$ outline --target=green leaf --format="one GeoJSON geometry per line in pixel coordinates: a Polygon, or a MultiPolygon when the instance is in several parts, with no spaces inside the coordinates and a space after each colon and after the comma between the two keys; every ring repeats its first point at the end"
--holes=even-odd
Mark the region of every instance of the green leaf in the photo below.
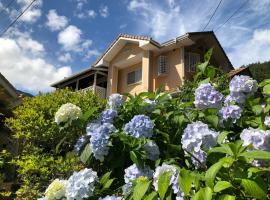
{"type": "Polygon", "coordinates": [[[219,200],[235,200],[235,196],[231,196],[231,195],[226,194],[221,196],[220,195],[219,200]]]}
{"type": "Polygon", "coordinates": [[[264,86],[263,89],[263,94],[268,95],[270,95],[270,84],[268,84],[264,86]]]}
{"type": "Polygon", "coordinates": [[[206,181],[206,185],[212,188],[214,187],[214,182],[216,175],[218,172],[222,167],[224,163],[224,162],[225,161],[221,160],[211,166],[206,172],[205,177],[206,181]]]}
{"type": "Polygon", "coordinates": [[[219,192],[228,188],[233,187],[232,184],[226,181],[218,181],[214,187],[214,192],[219,192]]]}
{"type": "Polygon", "coordinates": [[[185,169],[183,169],[180,171],[179,178],[179,183],[181,190],[185,193],[183,194],[188,195],[192,186],[192,177],[189,171],[185,169]]]}
{"type": "Polygon", "coordinates": [[[220,147],[215,147],[209,150],[208,152],[209,154],[212,153],[216,152],[217,153],[223,153],[227,154],[231,156],[234,156],[234,154],[230,147],[226,144],[225,144],[220,147]]]}
{"type": "Polygon", "coordinates": [[[145,200],[155,200],[157,196],[157,193],[153,191],[154,192],[152,192],[143,199],[145,200]]]}
{"type": "Polygon", "coordinates": [[[115,179],[109,179],[105,184],[103,187],[103,189],[107,189],[110,188],[110,187],[115,179]]]}
{"type": "Polygon", "coordinates": [[[214,67],[210,66],[207,68],[207,78],[208,76],[211,80],[215,77],[216,73],[216,69],[214,67]]]}
{"type": "Polygon", "coordinates": [[[258,150],[253,150],[255,151],[251,151],[245,152],[240,154],[239,156],[242,156],[247,158],[256,159],[266,160],[270,160],[270,152],[258,150]]]}
{"type": "Polygon", "coordinates": [[[98,110],[98,108],[96,107],[92,107],[92,108],[84,113],[82,117],[82,120],[87,121],[91,115],[94,115],[92,114],[98,110]]]}
{"type": "Polygon", "coordinates": [[[208,65],[208,61],[202,63],[198,65],[197,64],[197,68],[203,73],[204,73],[207,66],[208,65]]]}
{"type": "Polygon", "coordinates": [[[206,188],[202,188],[190,199],[193,200],[211,200],[212,198],[212,193],[213,193],[211,189],[212,188],[207,187],[206,188]]]}
{"type": "Polygon", "coordinates": [[[159,177],[158,182],[158,192],[161,199],[162,200],[163,200],[169,187],[171,175],[172,175],[172,172],[166,172],[164,173],[159,177]]]}
{"type": "Polygon", "coordinates": [[[247,179],[242,179],[241,184],[243,187],[247,196],[249,196],[249,195],[255,198],[260,199],[265,199],[267,198],[267,194],[255,181],[247,179]]]}
{"type": "Polygon", "coordinates": [[[145,194],[148,190],[149,187],[151,183],[151,181],[147,181],[149,180],[145,181],[139,181],[136,185],[134,189],[133,195],[133,199],[136,200],[141,200],[145,194]]]}
{"type": "Polygon", "coordinates": [[[217,115],[208,115],[207,117],[206,115],[206,120],[212,125],[216,128],[218,125],[218,120],[219,122],[218,117],[217,115]]]}
{"type": "Polygon", "coordinates": [[[207,78],[205,79],[201,81],[200,81],[198,85],[202,84],[206,84],[210,82],[210,78],[207,78]]]}
{"type": "Polygon", "coordinates": [[[108,181],[112,172],[111,171],[106,173],[105,173],[100,180],[100,183],[103,185],[108,181]]]}
{"type": "Polygon", "coordinates": [[[262,113],[263,109],[261,105],[256,105],[252,107],[252,110],[255,115],[258,115],[262,113]]]}
{"type": "Polygon", "coordinates": [[[268,84],[270,84],[270,79],[266,79],[264,80],[257,86],[262,87],[263,87],[268,84]]]}
{"type": "Polygon", "coordinates": [[[217,143],[221,145],[226,137],[231,133],[233,132],[229,131],[223,131],[219,134],[217,142],[219,142],[217,143]]]}
{"type": "Polygon", "coordinates": [[[134,151],[130,151],[130,159],[138,166],[142,167],[143,164],[141,158],[140,160],[140,156],[139,158],[136,153],[134,151]]]}
{"type": "Polygon", "coordinates": [[[209,62],[211,58],[213,52],[213,48],[212,48],[208,49],[208,50],[204,55],[204,61],[205,61],[209,62]]]}
{"type": "Polygon", "coordinates": [[[92,151],[90,145],[91,144],[87,144],[84,149],[80,156],[80,160],[84,163],[86,164],[86,163],[90,157],[92,153],[92,151]]]}

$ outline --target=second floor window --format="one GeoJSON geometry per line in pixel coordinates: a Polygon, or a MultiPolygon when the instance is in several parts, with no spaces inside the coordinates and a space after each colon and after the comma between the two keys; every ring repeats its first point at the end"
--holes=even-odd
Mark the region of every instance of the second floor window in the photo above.
{"type": "Polygon", "coordinates": [[[185,67],[186,71],[191,72],[195,72],[196,70],[196,66],[200,61],[200,54],[189,52],[185,52],[185,67]]]}
{"type": "Polygon", "coordinates": [[[127,83],[128,85],[140,82],[142,79],[142,69],[139,69],[128,73],[127,76],[127,83]]]}
{"type": "Polygon", "coordinates": [[[168,68],[167,57],[163,55],[161,55],[160,57],[159,55],[158,62],[158,75],[166,74],[168,72],[168,68]]]}

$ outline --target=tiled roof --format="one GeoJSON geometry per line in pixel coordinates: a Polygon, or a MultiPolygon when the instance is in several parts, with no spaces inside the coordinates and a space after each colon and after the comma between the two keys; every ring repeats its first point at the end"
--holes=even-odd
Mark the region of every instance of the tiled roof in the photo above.
{"type": "Polygon", "coordinates": [[[148,36],[143,36],[135,35],[121,34],[123,33],[119,34],[117,40],[120,36],[121,37],[132,39],[145,40],[149,40],[147,41],[152,40],[152,38],[148,36]]]}
{"type": "Polygon", "coordinates": [[[240,68],[232,70],[228,73],[229,77],[235,76],[236,75],[245,70],[247,70],[247,68],[245,67],[240,67],[240,68]]]}

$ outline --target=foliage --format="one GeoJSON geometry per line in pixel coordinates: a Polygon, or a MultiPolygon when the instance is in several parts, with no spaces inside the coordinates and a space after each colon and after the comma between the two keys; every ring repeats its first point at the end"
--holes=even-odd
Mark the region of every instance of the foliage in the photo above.
{"type": "Polygon", "coordinates": [[[259,63],[261,62],[249,64],[243,67],[248,67],[254,79],[256,79],[256,80],[261,82],[262,81],[265,79],[269,78],[270,76],[270,61],[265,61],[267,62],[259,63]]]}
{"type": "MultiPolygon", "coordinates": [[[[205,61],[197,66],[198,69],[193,81],[189,85],[192,92],[190,99],[183,100],[181,95],[177,98],[172,98],[170,94],[157,92],[141,93],[135,96],[126,93],[127,101],[119,105],[123,97],[119,95],[109,100],[117,99],[117,107],[112,107],[115,103],[110,102],[109,109],[117,110],[117,114],[107,115],[102,114],[94,120],[87,127],[86,139],[81,142],[78,149],[81,159],[92,172],[92,176],[98,175],[99,181],[93,186],[93,180],[88,186],[89,192],[86,199],[116,199],[116,195],[125,199],[147,200],[168,199],[188,199],[197,200],[206,199],[266,199],[269,192],[270,178],[270,131],[264,124],[265,117],[269,115],[270,105],[270,79],[259,84],[248,77],[234,77],[228,86],[218,79],[220,71],[209,64],[211,50],[205,57],[205,61]],[[148,142],[154,143],[151,150],[144,148],[148,142]],[[244,100],[241,104],[231,97],[236,98],[240,96],[244,100]],[[207,91],[201,90],[200,85],[207,86],[207,91]],[[155,159],[151,159],[150,153],[159,157],[155,159]],[[240,109],[235,109],[232,105],[237,105],[240,109]],[[106,116],[106,122],[104,122],[103,116],[106,116]],[[245,133],[253,131],[250,135],[245,133]],[[158,154],[155,146],[159,148],[158,154]],[[200,101],[200,104],[194,103],[200,101]]],[[[86,184],[69,189],[73,192],[78,191],[78,187],[84,191],[86,184]]],[[[80,178],[76,181],[81,182],[84,178],[80,178]]]]}
{"type": "Polygon", "coordinates": [[[13,164],[17,166],[17,170],[20,186],[20,188],[17,192],[18,199],[32,199],[37,197],[44,188],[52,179],[70,176],[74,170],[78,170],[83,167],[77,156],[73,151],[77,138],[85,133],[86,124],[80,122],[76,119],[69,123],[70,127],[65,129],[57,125],[55,121],[55,115],[57,111],[63,104],[70,103],[79,106],[81,110],[85,113],[84,118],[88,120],[94,119],[105,105],[105,101],[98,98],[90,92],[83,93],[73,92],[67,89],[63,89],[47,94],[41,94],[35,97],[25,97],[21,106],[17,107],[13,112],[14,116],[6,120],[6,124],[12,131],[15,137],[19,142],[19,155],[13,159],[13,164]]]}

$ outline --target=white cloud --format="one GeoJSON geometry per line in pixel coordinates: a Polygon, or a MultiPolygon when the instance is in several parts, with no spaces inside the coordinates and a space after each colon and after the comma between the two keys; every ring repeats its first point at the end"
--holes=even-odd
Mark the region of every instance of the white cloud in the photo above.
{"type": "Polygon", "coordinates": [[[58,43],[62,45],[65,50],[70,50],[77,51],[78,45],[81,41],[81,37],[82,31],[78,28],[76,26],[70,25],[69,26],[59,33],[58,38],[58,43]]]}
{"type": "Polygon", "coordinates": [[[96,13],[95,11],[90,9],[91,10],[87,10],[76,12],[75,15],[77,17],[80,19],[91,18],[95,18],[97,14],[96,13]]]}
{"type": "MultiPolygon", "coordinates": [[[[41,8],[42,4],[42,0],[36,0],[31,7],[21,16],[19,20],[30,23],[34,23],[35,22],[39,19],[42,14],[41,8]]],[[[33,1],[31,0],[17,0],[17,3],[21,6],[21,10],[23,10],[33,1]]],[[[15,18],[13,17],[16,15],[18,15],[18,11],[12,10],[11,17],[15,18]]]]}
{"type": "Polygon", "coordinates": [[[86,60],[93,56],[95,56],[95,57],[100,55],[100,52],[98,50],[94,49],[90,50],[88,50],[85,55],[84,60],[86,60]]]}
{"type": "Polygon", "coordinates": [[[30,51],[33,55],[37,55],[43,53],[45,49],[44,48],[43,44],[42,44],[37,41],[32,39],[33,38],[25,37],[19,37],[17,40],[18,45],[19,45],[24,52],[30,51]]]}
{"type": "Polygon", "coordinates": [[[270,36],[269,38],[270,33],[270,29],[264,29],[260,30],[255,30],[251,38],[243,43],[237,44],[239,45],[232,46],[232,50],[229,54],[229,56],[234,64],[235,64],[235,67],[239,67],[242,65],[257,62],[262,62],[270,60],[270,36]]]}
{"type": "Polygon", "coordinates": [[[127,24],[122,24],[118,27],[121,29],[123,29],[127,27],[127,24]]]}
{"type": "Polygon", "coordinates": [[[8,39],[0,38],[1,47],[0,50],[0,70],[3,75],[13,84],[17,87],[21,89],[35,93],[39,91],[48,91],[52,90],[50,84],[71,75],[71,68],[67,66],[62,67],[58,68],[48,63],[43,59],[38,57],[34,58],[24,54],[23,50],[14,39],[8,39]]]}
{"type": "Polygon", "coordinates": [[[72,58],[70,53],[64,53],[64,54],[59,56],[58,59],[60,61],[65,63],[68,62],[72,61],[72,58]]]}
{"type": "Polygon", "coordinates": [[[65,16],[61,16],[57,14],[56,10],[50,10],[48,14],[47,15],[47,20],[46,24],[52,31],[56,31],[66,27],[68,23],[68,21],[66,17],[65,16]]]}
{"type": "Polygon", "coordinates": [[[99,10],[100,15],[104,18],[108,17],[109,15],[109,11],[108,6],[101,6],[99,10]]]}

